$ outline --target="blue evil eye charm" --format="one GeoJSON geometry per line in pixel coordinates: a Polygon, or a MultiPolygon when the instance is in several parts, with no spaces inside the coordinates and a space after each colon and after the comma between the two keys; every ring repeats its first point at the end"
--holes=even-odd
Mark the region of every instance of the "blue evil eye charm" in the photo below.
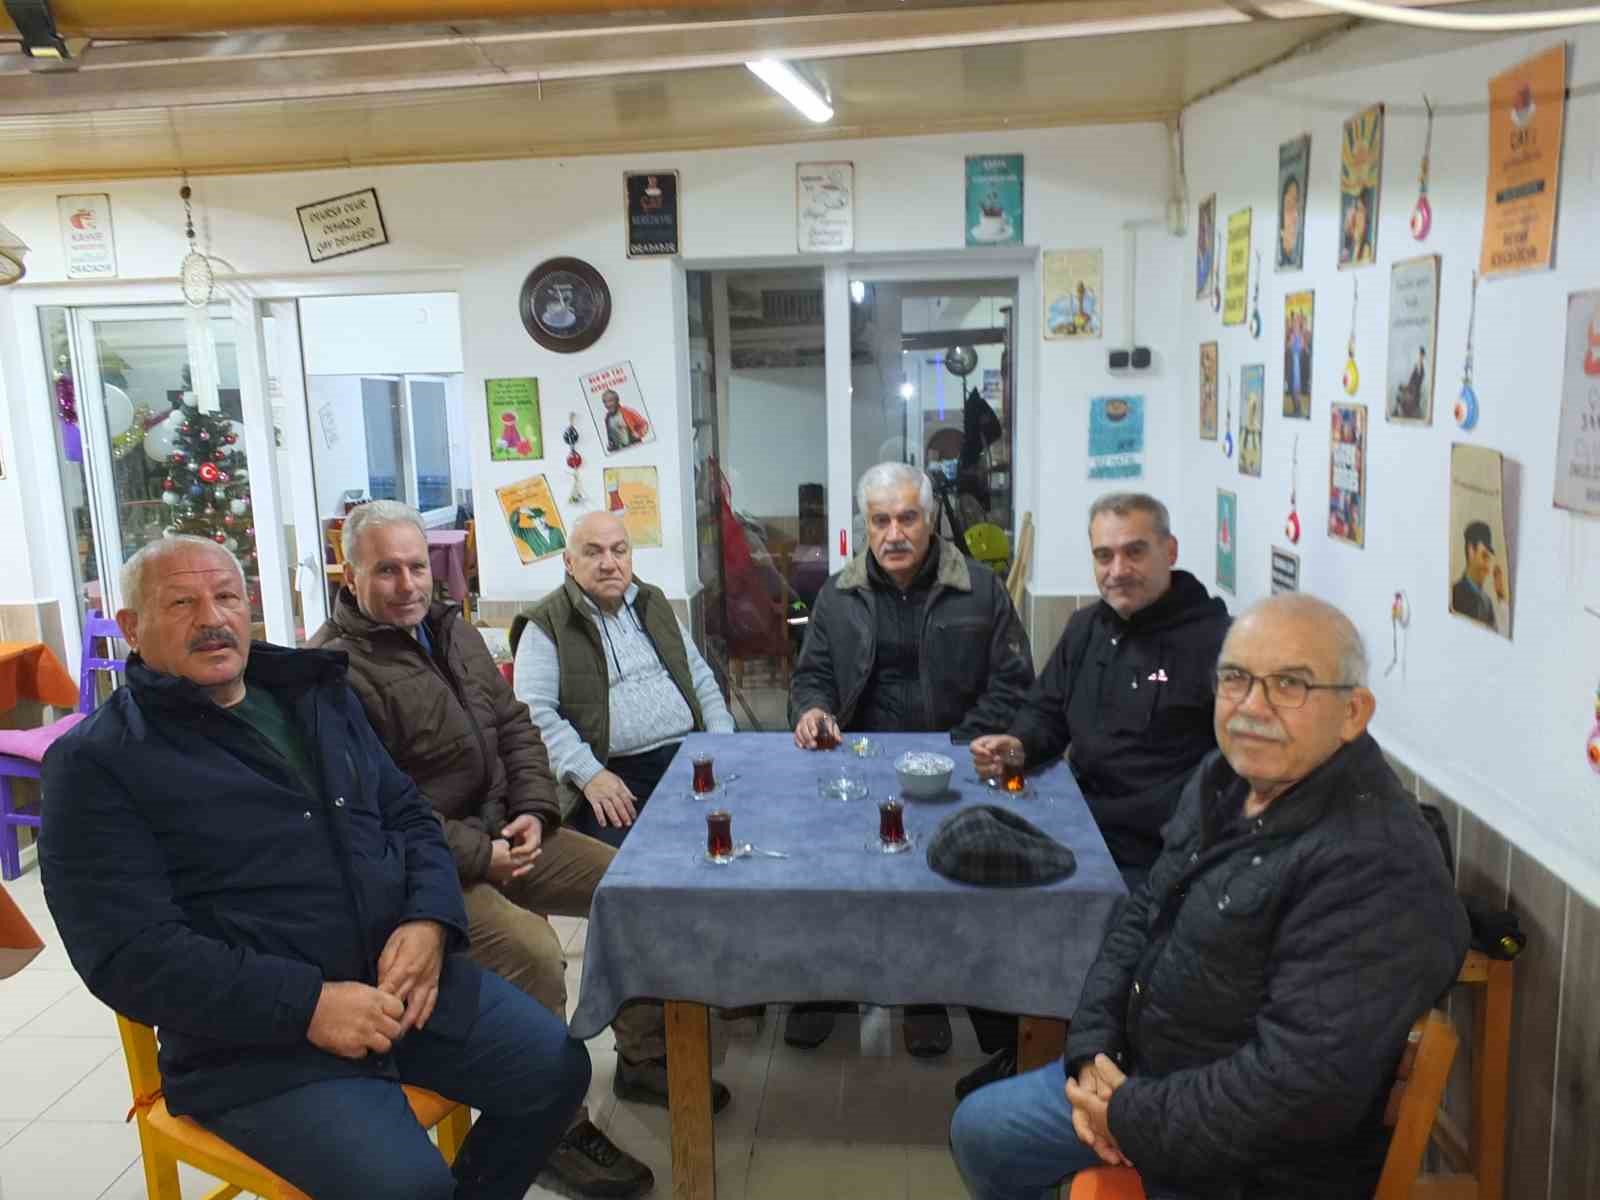
{"type": "Polygon", "coordinates": [[[1462,388],[1454,409],[1455,420],[1461,429],[1470,431],[1475,427],[1479,414],[1479,404],[1474,390],[1470,384],[1463,384],[1462,388]]]}
{"type": "Polygon", "coordinates": [[[1231,430],[1225,433],[1223,440],[1223,450],[1226,457],[1231,459],[1234,452],[1234,439],[1231,430]]]}
{"type": "Polygon", "coordinates": [[[1259,338],[1262,331],[1262,322],[1259,309],[1254,309],[1251,314],[1249,321],[1249,331],[1252,338],[1259,338]]]}

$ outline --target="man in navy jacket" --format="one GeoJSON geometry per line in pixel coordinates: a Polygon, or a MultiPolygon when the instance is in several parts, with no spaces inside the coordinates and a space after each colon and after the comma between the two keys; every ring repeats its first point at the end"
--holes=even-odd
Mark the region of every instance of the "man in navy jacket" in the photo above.
{"type": "Polygon", "coordinates": [[[131,648],[126,685],[45,756],[40,863],[47,900],[74,966],[97,997],[122,1014],[159,1028],[164,1094],[173,1113],[188,1114],[319,1200],[361,1197],[520,1199],[553,1148],[589,1082],[588,1054],[550,1013],[465,957],[467,923],[456,871],[438,822],[379,742],[345,679],[344,655],[249,643],[250,609],[240,566],[223,547],[194,537],[167,537],[142,549],[124,568],[119,623],[131,648]],[[451,1171],[410,1115],[400,1084],[418,1084],[484,1111],[451,1171]]]}

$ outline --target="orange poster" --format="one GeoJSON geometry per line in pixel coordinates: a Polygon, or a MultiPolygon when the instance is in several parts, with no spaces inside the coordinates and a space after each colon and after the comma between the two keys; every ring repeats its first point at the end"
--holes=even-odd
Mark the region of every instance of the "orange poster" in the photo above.
{"type": "Polygon", "coordinates": [[[1550,267],[1556,226],[1565,105],[1567,48],[1565,42],[1489,80],[1489,166],[1480,272],[1490,276],[1550,267]]]}

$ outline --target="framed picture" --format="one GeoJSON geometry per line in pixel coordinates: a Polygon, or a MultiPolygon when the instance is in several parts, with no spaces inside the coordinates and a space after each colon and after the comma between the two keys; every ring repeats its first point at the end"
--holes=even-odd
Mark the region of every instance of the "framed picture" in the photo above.
{"type": "Polygon", "coordinates": [[[1204,300],[1211,294],[1214,280],[1216,245],[1216,215],[1217,199],[1214,193],[1200,202],[1197,220],[1196,267],[1196,299],[1204,300]]]}
{"type": "Polygon", "coordinates": [[[1218,437],[1218,342],[1212,341],[1203,343],[1199,346],[1199,433],[1202,440],[1216,441],[1218,437]]]}
{"type": "Polygon", "coordinates": [[[1236,567],[1237,561],[1237,498],[1235,492],[1218,488],[1217,493],[1216,516],[1216,583],[1218,588],[1233,594],[1237,593],[1236,567]]]}
{"type": "Polygon", "coordinates": [[[1437,254],[1400,261],[1392,265],[1385,411],[1387,421],[1400,424],[1431,425],[1434,393],[1436,335],[1441,260],[1437,254]]]}
{"type": "Polygon", "coordinates": [[[580,384],[604,451],[609,455],[654,442],[656,435],[630,362],[623,362],[580,377],[580,384]]]}
{"type": "Polygon", "coordinates": [[[607,468],[603,472],[607,511],[622,518],[632,548],[662,547],[662,538],[657,467],[652,466],[607,468]]]}
{"type": "Polygon", "coordinates": [[[1299,271],[1303,266],[1304,238],[1304,215],[1306,211],[1311,137],[1307,134],[1279,145],[1278,220],[1274,254],[1277,271],[1299,271]]]}
{"type": "Polygon", "coordinates": [[[1144,396],[1103,397],[1091,399],[1088,445],[1089,478],[1093,480],[1135,478],[1142,477],[1144,456],[1144,396]]]}
{"type": "Polygon", "coordinates": [[[519,298],[519,314],[526,331],[543,348],[560,353],[573,353],[589,348],[603,335],[611,317],[611,294],[602,276],[588,263],[572,257],[557,257],[542,262],[525,278],[519,298]]]}
{"type": "Polygon", "coordinates": [[[540,410],[538,379],[530,377],[485,380],[487,419],[492,461],[532,461],[542,458],[542,426],[540,410]]]}
{"type": "Polygon", "coordinates": [[[1098,249],[1085,250],[1047,251],[1043,252],[1044,336],[1046,340],[1098,338],[1102,332],[1102,252],[1098,249]]]}
{"type": "Polygon", "coordinates": [[[796,192],[797,248],[802,254],[845,252],[854,250],[854,172],[852,162],[813,162],[796,164],[796,192]]]}
{"type": "Polygon", "coordinates": [[[545,475],[536,475],[516,483],[497,488],[496,494],[521,564],[526,565],[560,554],[566,547],[564,524],[545,475]]]}
{"type": "Polygon", "coordinates": [[[1309,291],[1291,293],[1285,297],[1283,398],[1282,415],[1289,418],[1309,419],[1311,415],[1314,353],[1314,293],[1309,291]]]}
{"type": "Polygon", "coordinates": [[[1238,464],[1240,474],[1259,478],[1262,474],[1265,364],[1250,364],[1242,367],[1240,388],[1241,402],[1238,464]]]}
{"type": "Polygon", "coordinates": [[[1503,457],[1499,452],[1483,447],[1458,443],[1452,445],[1449,543],[1449,612],[1510,639],[1512,608],[1510,553],[1506,531],[1503,457]]]}
{"type": "Polygon", "coordinates": [[[1246,208],[1228,215],[1226,260],[1222,321],[1224,327],[1245,324],[1248,305],[1248,291],[1252,238],[1252,209],[1246,208]]]}
{"type": "Polygon", "coordinates": [[[627,254],[629,258],[677,255],[680,247],[679,177],[676,171],[628,172],[624,173],[625,193],[625,217],[627,228],[627,254]]]}
{"type": "Polygon", "coordinates": [[[966,158],[966,202],[965,221],[967,246],[1002,245],[1020,245],[1023,241],[1024,157],[1019,154],[970,156],[966,158]]]}
{"type": "Polygon", "coordinates": [[[1565,350],[1562,373],[1563,385],[1554,486],[1554,506],[1590,516],[1600,516],[1600,290],[1571,293],[1568,298],[1565,350]]]}
{"type": "Polygon", "coordinates": [[[1369,265],[1376,260],[1383,151],[1385,106],[1377,104],[1344,121],[1341,145],[1340,205],[1340,242],[1338,264],[1340,269],[1369,265]]]}
{"type": "Polygon", "coordinates": [[[1331,408],[1330,489],[1328,532],[1330,537],[1356,546],[1364,546],[1366,442],[1367,438],[1367,407],[1355,404],[1333,404],[1331,408]]]}

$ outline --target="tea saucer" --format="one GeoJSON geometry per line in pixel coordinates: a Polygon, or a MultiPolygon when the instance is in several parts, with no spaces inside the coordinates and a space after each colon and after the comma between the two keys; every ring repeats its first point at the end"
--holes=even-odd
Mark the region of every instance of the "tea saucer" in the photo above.
{"type": "Polygon", "coordinates": [[[864,850],[869,853],[884,856],[889,856],[903,854],[915,848],[919,841],[914,834],[908,834],[905,841],[894,845],[886,845],[875,837],[864,843],[864,850]]]}

